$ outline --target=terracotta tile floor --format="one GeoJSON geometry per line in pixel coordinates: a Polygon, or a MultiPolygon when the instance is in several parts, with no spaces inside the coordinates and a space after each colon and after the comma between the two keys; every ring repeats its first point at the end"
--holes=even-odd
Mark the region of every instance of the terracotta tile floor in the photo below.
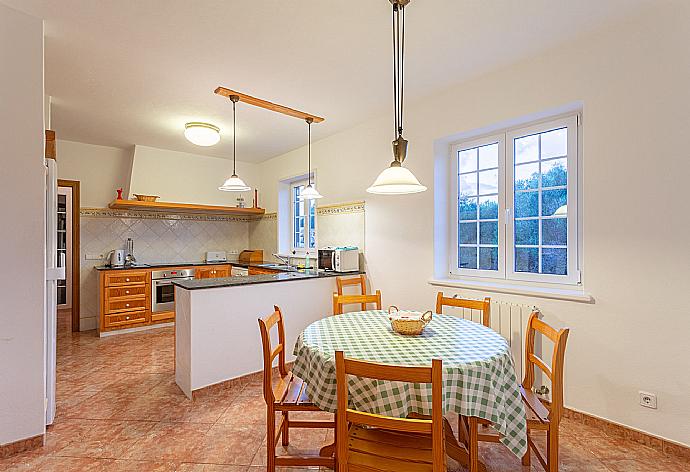
{"type": "MultiPolygon", "coordinates": [[[[57,417],[54,425],[48,429],[45,448],[0,460],[0,471],[135,471],[238,472],[258,472],[265,469],[264,424],[265,407],[259,385],[251,384],[213,392],[192,402],[187,400],[174,383],[173,364],[173,330],[169,328],[99,339],[94,332],[73,334],[68,331],[69,323],[61,323],[58,345],[57,417]]],[[[602,431],[565,419],[561,432],[561,471],[689,471],[690,463],[618,437],[608,436],[602,431]]],[[[481,455],[489,471],[506,471],[523,470],[519,461],[499,445],[481,444],[481,455]]],[[[290,449],[316,449],[333,437],[327,432],[293,430],[290,449]]],[[[451,462],[448,470],[455,471],[464,469],[451,462]]],[[[308,469],[282,469],[294,472],[308,469]]],[[[530,470],[541,470],[537,465],[530,470]]]]}

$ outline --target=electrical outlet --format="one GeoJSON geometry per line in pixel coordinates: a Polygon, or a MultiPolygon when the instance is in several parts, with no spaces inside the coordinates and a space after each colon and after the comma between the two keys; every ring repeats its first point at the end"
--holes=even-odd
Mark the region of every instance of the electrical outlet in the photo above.
{"type": "Polygon", "coordinates": [[[639,398],[640,396],[639,402],[641,406],[652,409],[657,409],[657,398],[656,394],[640,391],[639,392],[639,398]]]}
{"type": "Polygon", "coordinates": [[[102,254],[92,254],[89,253],[85,254],[85,260],[101,260],[105,258],[106,257],[102,254]]]}

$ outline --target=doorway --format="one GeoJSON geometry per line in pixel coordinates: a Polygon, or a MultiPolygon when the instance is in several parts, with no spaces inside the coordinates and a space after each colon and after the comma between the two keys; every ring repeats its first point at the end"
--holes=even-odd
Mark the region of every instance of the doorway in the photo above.
{"type": "Polygon", "coordinates": [[[58,216],[57,220],[58,242],[58,264],[62,265],[64,262],[66,276],[64,281],[59,281],[57,289],[58,315],[58,332],[71,331],[77,333],[80,329],[80,181],[58,179],[58,216]]]}

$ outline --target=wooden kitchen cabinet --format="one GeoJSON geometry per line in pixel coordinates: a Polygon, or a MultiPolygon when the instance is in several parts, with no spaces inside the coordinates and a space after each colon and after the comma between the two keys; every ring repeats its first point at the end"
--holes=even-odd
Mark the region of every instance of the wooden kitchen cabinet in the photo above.
{"type": "Polygon", "coordinates": [[[253,267],[249,267],[248,270],[248,275],[270,274],[273,274],[281,272],[277,270],[263,268],[253,267]]]}
{"type": "Polygon", "coordinates": [[[197,267],[195,277],[198,279],[216,278],[223,277],[229,277],[230,275],[231,267],[228,263],[224,265],[217,265],[211,266],[197,267]]]}
{"type": "Polygon", "coordinates": [[[150,271],[133,269],[135,270],[123,270],[101,271],[99,277],[100,287],[100,315],[99,332],[142,326],[150,323],[151,309],[150,271]]]}

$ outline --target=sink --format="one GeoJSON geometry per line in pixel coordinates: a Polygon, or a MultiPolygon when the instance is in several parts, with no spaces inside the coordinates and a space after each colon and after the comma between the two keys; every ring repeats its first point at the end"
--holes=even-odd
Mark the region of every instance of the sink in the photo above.
{"type": "Polygon", "coordinates": [[[285,264],[269,263],[265,264],[260,264],[256,266],[258,267],[270,269],[273,269],[282,271],[293,272],[297,271],[296,267],[289,266],[285,264]]]}

